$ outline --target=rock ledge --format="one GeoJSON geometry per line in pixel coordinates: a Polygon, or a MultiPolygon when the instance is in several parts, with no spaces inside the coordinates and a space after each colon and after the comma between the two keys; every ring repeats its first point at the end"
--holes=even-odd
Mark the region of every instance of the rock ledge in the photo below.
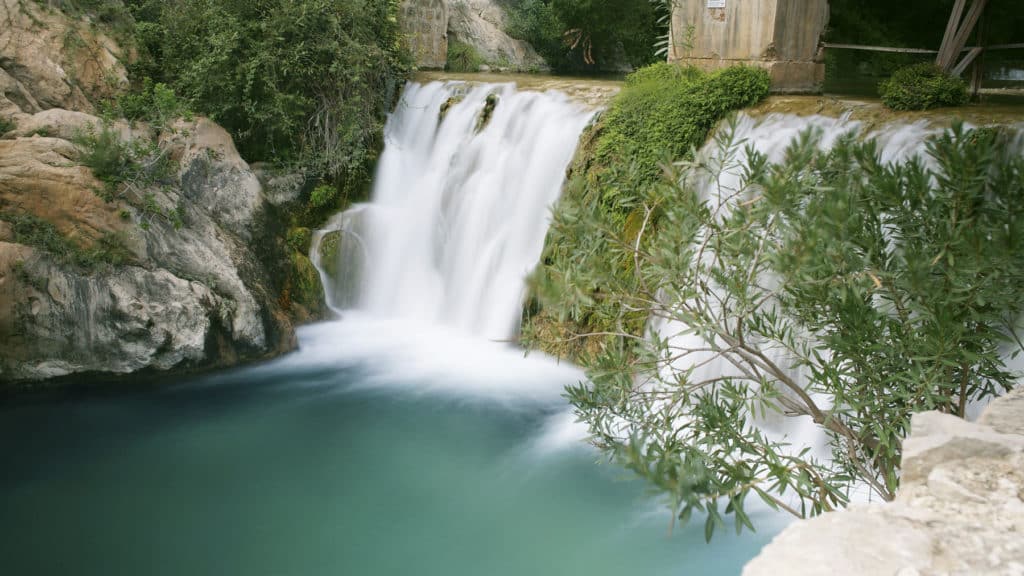
{"type": "Polygon", "coordinates": [[[743,576],[875,575],[880,576],[1024,576],[1024,388],[993,401],[976,424],[933,411],[913,416],[911,433],[904,443],[903,472],[899,496],[891,503],[856,506],[791,525],[744,568],[743,576]]]}

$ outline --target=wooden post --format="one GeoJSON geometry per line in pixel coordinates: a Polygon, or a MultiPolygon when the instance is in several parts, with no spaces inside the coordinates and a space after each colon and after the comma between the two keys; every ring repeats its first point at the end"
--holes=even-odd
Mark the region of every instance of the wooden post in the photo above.
{"type": "Polygon", "coordinates": [[[980,21],[978,25],[977,40],[977,44],[981,48],[981,52],[975,60],[971,74],[970,89],[972,101],[977,99],[984,80],[984,74],[985,68],[984,63],[986,35],[989,16],[987,13],[980,21]]]}
{"type": "Polygon", "coordinates": [[[966,4],[966,0],[956,0],[949,20],[944,35],[936,60],[936,65],[941,67],[946,55],[959,27],[966,4]]]}
{"type": "MultiPolygon", "coordinates": [[[[951,72],[955,65],[957,56],[963,49],[987,4],[988,0],[974,0],[962,23],[960,23],[955,35],[948,43],[944,40],[937,62],[938,66],[947,72],[951,72]]],[[[950,23],[954,22],[953,17],[958,16],[954,10],[950,23]]],[[[947,30],[951,27],[947,24],[947,30]]],[[[954,8],[959,7],[959,3],[954,8]]]]}

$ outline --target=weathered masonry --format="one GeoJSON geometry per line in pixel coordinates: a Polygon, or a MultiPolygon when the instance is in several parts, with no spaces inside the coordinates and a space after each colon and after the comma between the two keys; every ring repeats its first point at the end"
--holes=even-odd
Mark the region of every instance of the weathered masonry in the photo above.
{"type": "Polygon", "coordinates": [[[824,79],[824,57],[821,45],[821,37],[828,23],[829,13],[828,0],[674,0],[669,60],[696,66],[703,69],[713,69],[738,64],[745,64],[766,68],[770,73],[774,90],[784,92],[817,92],[824,79]]]}
{"type": "Polygon", "coordinates": [[[404,32],[408,35],[414,59],[421,68],[430,69],[444,69],[447,60],[449,13],[449,6],[447,0],[402,0],[399,20],[404,32]]]}

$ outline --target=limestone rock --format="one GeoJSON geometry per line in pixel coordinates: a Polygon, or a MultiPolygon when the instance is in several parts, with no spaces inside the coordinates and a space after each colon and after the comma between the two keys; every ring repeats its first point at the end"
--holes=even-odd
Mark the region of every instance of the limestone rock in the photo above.
{"type": "Polygon", "coordinates": [[[31,214],[54,224],[62,234],[88,244],[108,232],[121,230],[124,224],[118,216],[119,205],[105,203],[95,192],[102,189],[103,183],[95,179],[90,170],[78,163],[79,151],[72,143],[62,139],[47,137],[34,137],[0,141],[0,210],[31,214]]]}
{"type": "Polygon", "coordinates": [[[281,207],[297,201],[301,196],[306,180],[302,174],[296,173],[276,173],[266,165],[261,163],[255,163],[250,166],[263,188],[263,192],[268,202],[275,206],[281,207]]]}
{"type": "Polygon", "coordinates": [[[442,69],[446,67],[449,41],[456,41],[472,46],[484,59],[488,70],[498,67],[503,70],[547,70],[548,66],[541,56],[526,42],[509,37],[505,31],[507,15],[500,0],[403,0],[400,21],[404,31],[409,36],[413,54],[418,66],[423,69],[442,69]]]}
{"type": "Polygon", "coordinates": [[[122,142],[128,142],[139,139],[148,140],[153,139],[153,131],[144,124],[132,124],[123,120],[110,123],[106,126],[99,118],[87,113],[56,108],[52,108],[30,115],[20,115],[16,121],[16,129],[7,135],[9,137],[24,137],[39,136],[54,137],[70,141],[83,134],[94,133],[105,128],[113,130],[122,142]]]}
{"type": "Polygon", "coordinates": [[[934,411],[913,416],[910,436],[905,440],[900,493],[894,502],[853,507],[791,525],[744,568],[744,576],[787,574],[795,576],[830,575],[890,575],[917,574],[933,576],[975,575],[980,576],[1007,576],[1024,574],[1024,468],[1024,388],[993,401],[976,424],[934,411]]]}
{"type": "Polygon", "coordinates": [[[542,57],[526,42],[512,38],[505,32],[507,18],[504,8],[495,0],[451,0],[451,14],[448,26],[449,40],[455,40],[473,46],[488,64],[487,68],[492,69],[496,66],[504,69],[527,70],[539,70],[549,68],[542,57]]]}
{"type": "Polygon", "coordinates": [[[140,267],[126,267],[100,274],[84,274],[54,264],[48,257],[29,247],[0,242],[0,299],[6,304],[0,307],[0,337],[5,344],[0,360],[0,379],[37,380],[77,373],[104,372],[123,374],[147,368],[168,369],[187,361],[198,362],[204,358],[211,319],[224,303],[203,284],[179,278],[164,270],[151,271],[140,267]]]}
{"type": "Polygon", "coordinates": [[[48,10],[36,2],[20,0],[0,0],[0,67],[4,73],[0,78],[0,88],[6,99],[18,105],[23,112],[30,113],[49,108],[62,108],[89,112],[98,98],[113,95],[117,87],[127,84],[127,73],[121,62],[122,51],[112,39],[87,22],[76,21],[55,10],[48,10]]]}
{"type": "Polygon", "coordinates": [[[191,122],[179,121],[166,138],[174,151],[173,155],[181,161],[180,177],[183,191],[187,199],[197,203],[221,225],[245,240],[252,238],[250,226],[264,201],[259,180],[239,154],[229,133],[217,124],[204,117],[191,122]]]}
{"type": "MultiPolygon", "coordinates": [[[[181,167],[173,181],[123,195],[125,199],[108,204],[96,193],[104,187],[79,161],[80,149],[63,138],[34,136],[0,140],[0,217],[27,214],[53,224],[61,235],[83,249],[114,233],[134,255],[132,263],[84,271],[32,247],[19,245],[9,225],[0,228],[4,257],[0,261],[0,336],[13,344],[0,348],[0,382],[39,380],[84,372],[122,374],[143,370],[218,366],[279,353],[295,346],[294,330],[278,303],[278,290],[269,271],[277,240],[266,224],[270,206],[264,199],[256,176],[239,156],[228,134],[207,119],[179,123],[162,137],[162,145],[181,167]]],[[[91,116],[54,109],[30,117],[46,117],[57,135],[73,132],[71,127],[100,122],[91,116]]],[[[124,138],[146,137],[147,127],[125,127],[124,138]]]]}

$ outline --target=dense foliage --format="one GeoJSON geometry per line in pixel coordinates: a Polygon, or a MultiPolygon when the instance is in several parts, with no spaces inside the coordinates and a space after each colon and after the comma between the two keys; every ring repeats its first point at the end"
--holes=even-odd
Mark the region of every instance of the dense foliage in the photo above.
{"type": "Polygon", "coordinates": [[[948,106],[960,106],[966,104],[970,98],[966,82],[943,72],[939,67],[929,63],[922,63],[897,70],[891,77],[880,84],[879,89],[883,101],[890,109],[903,111],[912,110],[927,110],[932,108],[948,106]]]}
{"type": "Polygon", "coordinates": [[[638,188],[639,232],[624,242],[616,217],[597,203],[576,202],[555,212],[554,238],[582,238],[561,258],[551,279],[566,309],[587,307],[607,317],[602,322],[612,337],[589,361],[590,384],[570,389],[571,400],[601,446],[670,497],[674,514],[684,523],[694,511],[705,511],[707,537],[732,513],[738,529],[753,527],[745,509],[750,495],[802,517],[843,506],[853,485],[865,485],[882,498],[892,498],[897,485],[901,446],[912,412],[935,409],[963,416],[968,405],[1013,385],[1000,354],[1022,309],[1020,286],[1024,284],[1024,158],[1008,151],[1009,137],[999,131],[956,128],[927,141],[927,158],[888,163],[881,160],[876,142],[848,134],[826,151],[812,131],[793,142],[778,165],[737,141],[732,130],[719,133],[717,151],[677,165],[661,185],[638,188]],[[831,455],[812,453],[772,432],[772,423],[795,416],[812,423],[830,438],[831,455]],[[651,315],[647,339],[620,328],[637,309],[651,315]],[[626,261],[636,263],[627,275],[621,271],[626,261]]]}
{"type": "Polygon", "coordinates": [[[160,102],[159,86],[169,86],[197,112],[213,118],[232,133],[243,156],[249,161],[270,160],[325,178],[347,191],[363,185],[379,147],[382,124],[410,67],[396,20],[397,0],[267,0],[256,2],[237,0],[129,0],[140,57],[131,72],[143,99],[149,89],[160,102]]]}
{"type": "MultiPolygon", "coordinates": [[[[565,218],[589,206],[604,213],[607,229],[553,229],[547,240],[543,263],[534,279],[534,288],[544,309],[540,311],[536,302],[528,311],[523,333],[527,341],[536,340],[550,352],[578,356],[601,341],[601,337],[571,339],[572,346],[553,346],[552,324],[564,324],[560,330],[575,334],[627,331],[639,334],[646,319],[646,311],[633,307],[626,318],[619,318],[609,306],[618,306],[601,298],[602,284],[578,277],[572,288],[581,296],[566,306],[560,280],[565,280],[583,254],[598,250],[601,243],[594,237],[609,233],[625,245],[635,243],[648,216],[642,200],[650,189],[662,186],[662,165],[687,156],[704,143],[713,127],[731,111],[755,104],[769,93],[769,76],[763,69],[735,67],[708,74],[693,69],[662,63],[635,72],[595,126],[585,135],[569,183],[557,210],[565,218]]],[[[634,259],[603,253],[622,275],[632,274],[634,259]]],[[[647,225],[657,226],[656,218],[647,225]]]]}
{"type": "Polygon", "coordinates": [[[511,36],[528,41],[556,71],[605,70],[627,66],[638,67],[653,63],[658,59],[656,46],[667,22],[660,18],[665,9],[665,2],[648,0],[523,0],[510,6],[508,31],[511,36]]]}

